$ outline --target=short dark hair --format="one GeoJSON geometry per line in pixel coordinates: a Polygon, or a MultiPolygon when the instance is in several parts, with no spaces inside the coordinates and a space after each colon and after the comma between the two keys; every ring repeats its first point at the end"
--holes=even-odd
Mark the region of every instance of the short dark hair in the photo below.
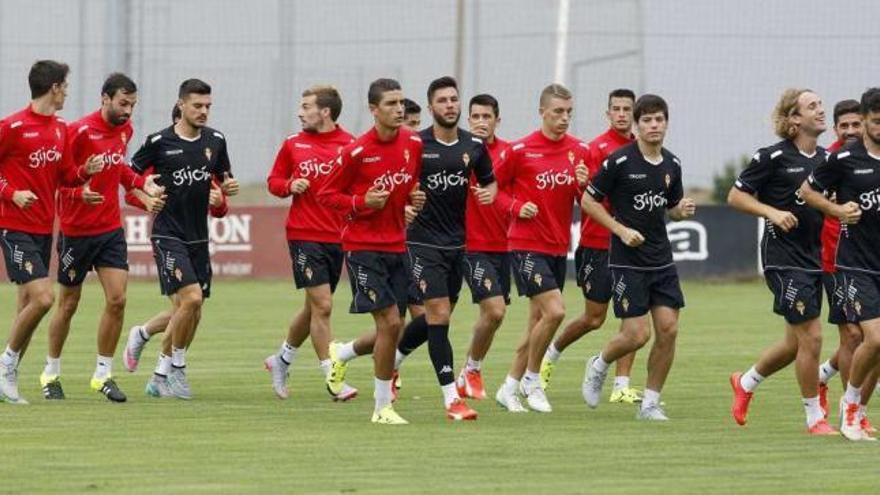
{"type": "Polygon", "coordinates": [[[455,89],[458,93],[458,88],[456,80],[450,76],[444,76],[434,80],[430,83],[427,92],[427,94],[429,105],[432,101],[432,99],[435,92],[441,89],[450,87],[455,89]]]}
{"type": "Polygon", "coordinates": [[[843,115],[853,113],[860,114],[860,103],[853,99],[845,99],[847,100],[842,100],[835,104],[833,111],[833,117],[834,125],[837,125],[839,118],[843,115]]]}
{"type": "Polygon", "coordinates": [[[408,98],[404,98],[404,115],[416,114],[416,113],[420,114],[422,110],[420,106],[414,101],[408,98]]]}
{"type": "Polygon", "coordinates": [[[860,107],[860,112],[863,116],[872,113],[880,112],[880,87],[868,88],[861,96],[860,107]]]}
{"type": "Polygon", "coordinates": [[[125,94],[132,94],[137,92],[137,87],[133,80],[124,74],[117,72],[115,73],[111,73],[106,79],[102,87],[101,94],[113,98],[118,91],[122,91],[125,94]]]}
{"type": "Polygon", "coordinates": [[[38,98],[49,92],[54,84],[62,84],[66,79],[69,72],[69,65],[52,60],[39,60],[32,65],[28,76],[28,81],[31,92],[32,99],[38,98]]]}
{"type": "Polygon", "coordinates": [[[182,82],[179,89],[178,97],[182,99],[191,94],[210,95],[211,93],[211,86],[207,83],[199,79],[191,78],[182,82]]]}
{"type": "Polygon", "coordinates": [[[385,92],[393,91],[402,89],[399,82],[393,79],[387,78],[381,78],[372,82],[369,87],[368,94],[368,103],[371,105],[378,105],[381,101],[382,97],[385,92]]]}
{"type": "Polygon", "coordinates": [[[662,112],[665,118],[668,120],[668,106],[665,100],[660,96],[652,94],[644,94],[635,101],[633,112],[634,118],[637,122],[643,114],[649,114],[658,112],[662,112]]]}
{"type": "Polygon", "coordinates": [[[172,124],[174,123],[182,117],[182,114],[180,109],[176,102],[172,108],[171,117],[172,124]]]}
{"type": "Polygon", "coordinates": [[[316,103],[319,109],[329,108],[332,121],[336,122],[341,113],[342,107],[342,99],[337,89],[331,85],[314,85],[307,89],[302,94],[303,97],[316,96],[316,103]]]}
{"type": "Polygon", "coordinates": [[[619,88],[611,91],[608,96],[608,105],[610,108],[612,98],[628,98],[635,101],[635,94],[632,90],[624,88],[619,88]]]}
{"type": "Polygon", "coordinates": [[[488,106],[492,108],[496,118],[500,116],[499,104],[496,98],[489,94],[479,94],[471,98],[468,109],[469,109],[469,113],[474,105],[488,106]]]}

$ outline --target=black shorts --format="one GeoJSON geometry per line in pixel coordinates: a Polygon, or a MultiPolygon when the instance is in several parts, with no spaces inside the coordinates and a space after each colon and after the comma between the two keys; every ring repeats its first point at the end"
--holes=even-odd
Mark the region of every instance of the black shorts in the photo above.
{"type": "Polygon", "coordinates": [[[576,277],[577,285],[581,287],[584,298],[601,304],[607,304],[611,298],[611,272],[608,264],[609,260],[608,250],[582,247],[577,248],[575,255],[576,277]]]}
{"type": "Polygon", "coordinates": [[[846,304],[846,291],[844,283],[844,277],[842,273],[838,271],[833,273],[822,272],[822,279],[829,308],[828,323],[836,325],[847,323],[846,304]]]}
{"type": "Polygon", "coordinates": [[[93,236],[67,236],[60,234],[56,244],[59,262],[58,267],[58,283],[67,286],[77,286],[82,284],[88,272],[101,267],[128,270],[127,255],[127,246],[123,229],[119,228],[110,232],[93,236]]]}
{"type": "Polygon", "coordinates": [[[784,317],[789,324],[799,324],[811,320],[820,316],[822,303],[822,289],[821,272],[808,272],[797,270],[769,270],[764,273],[766,284],[774,296],[773,312],[784,317]]]}
{"type": "Polygon", "coordinates": [[[486,299],[493,297],[503,296],[506,306],[510,304],[511,263],[509,254],[498,252],[470,252],[465,254],[463,261],[463,267],[466,279],[471,291],[473,304],[477,304],[486,299]]]}
{"type": "Polygon", "coordinates": [[[345,261],[350,281],[353,297],[350,309],[350,313],[368,313],[394,305],[398,307],[401,317],[405,316],[407,300],[407,294],[410,278],[405,262],[405,254],[397,253],[370,251],[350,251],[345,253],[345,261]]]}
{"type": "Polygon", "coordinates": [[[862,272],[847,271],[841,273],[846,292],[846,313],[848,321],[856,323],[873,319],[880,317],[880,275],[862,272]]]}
{"type": "Polygon", "coordinates": [[[564,287],[567,264],[566,256],[554,256],[541,253],[526,251],[513,251],[511,255],[513,264],[513,273],[519,295],[530,297],[555,289],[562,291],[564,287]]]}
{"type": "Polygon", "coordinates": [[[154,258],[157,264],[161,293],[168,296],[175,294],[181,288],[193,284],[199,284],[204,298],[210,297],[212,271],[208,242],[186,243],[180,240],[166,237],[158,238],[153,237],[151,241],[153,246],[154,258]]]}
{"type": "Polygon", "coordinates": [[[292,263],[293,276],[296,288],[300,289],[315,287],[326,284],[330,285],[331,292],[335,292],[342,270],[344,255],[340,244],[293,240],[289,240],[288,245],[292,263]]]}
{"type": "Polygon", "coordinates": [[[48,277],[48,270],[51,254],[52,234],[34,234],[4,229],[0,233],[2,240],[2,247],[8,278],[13,282],[20,285],[39,279],[48,277]]]}
{"type": "Polygon", "coordinates": [[[685,304],[675,265],[670,266],[656,270],[639,270],[628,268],[611,268],[613,302],[615,317],[623,319],[643,316],[648,313],[651,308],[661,306],[677,309],[683,308],[685,304]]]}
{"type": "Polygon", "coordinates": [[[410,287],[408,291],[408,303],[421,305],[425,300],[439,298],[449,298],[452,303],[456,303],[463,283],[463,267],[464,249],[440,249],[427,246],[407,244],[407,262],[411,275],[410,287]]]}

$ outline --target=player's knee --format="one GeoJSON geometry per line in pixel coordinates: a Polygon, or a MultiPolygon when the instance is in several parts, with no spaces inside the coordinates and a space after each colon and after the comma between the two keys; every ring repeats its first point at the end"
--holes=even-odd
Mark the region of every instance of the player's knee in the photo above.
{"type": "MultiPolygon", "coordinates": [[[[55,295],[50,288],[34,295],[31,299],[31,303],[43,312],[49,311],[55,303],[55,295]]],[[[73,302],[75,312],[76,305],[79,301],[75,300],[73,302]]]]}
{"type": "Polygon", "coordinates": [[[329,318],[331,314],[332,310],[332,298],[322,298],[318,299],[312,299],[310,306],[313,318],[315,316],[325,318],[329,318]]]}
{"type": "Polygon", "coordinates": [[[189,310],[195,311],[199,309],[203,301],[203,297],[200,290],[187,290],[178,294],[179,298],[180,306],[189,310]]]}
{"type": "Polygon", "coordinates": [[[674,343],[677,337],[678,330],[678,326],[673,324],[657,327],[656,332],[656,338],[664,343],[669,344],[674,343]]]}
{"type": "Polygon", "coordinates": [[[506,309],[505,305],[503,304],[495,304],[488,306],[485,310],[483,314],[487,321],[494,326],[500,325],[504,318],[505,317],[506,309]]]}
{"type": "Polygon", "coordinates": [[[553,325],[557,326],[562,323],[562,322],[565,317],[565,311],[564,306],[560,305],[551,305],[550,307],[546,308],[542,315],[542,317],[549,321],[553,325]]]}
{"type": "Polygon", "coordinates": [[[125,293],[112,294],[108,296],[106,302],[106,308],[108,312],[115,314],[122,314],[124,311],[127,302],[125,293]]]}
{"type": "Polygon", "coordinates": [[[840,331],[840,339],[841,347],[854,351],[862,341],[862,334],[858,327],[855,327],[851,325],[844,325],[840,331]]]}
{"type": "Polygon", "coordinates": [[[604,324],[605,318],[605,314],[589,314],[585,316],[585,325],[587,331],[591,331],[600,328],[604,324]]]}

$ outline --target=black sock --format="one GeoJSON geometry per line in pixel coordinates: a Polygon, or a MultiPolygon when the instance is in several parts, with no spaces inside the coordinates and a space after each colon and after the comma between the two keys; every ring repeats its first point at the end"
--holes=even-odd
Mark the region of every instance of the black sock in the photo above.
{"type": "Polygon", "coordinates": [[[429,354],[437,375],[439,385],[444,386],[453,383],[455,379],[452,365],[453,363],[453,352],[451,344],[448,337],[449,328],[449,324],[442,325],[427,325],[428,341],[429,354]]]}
{"type": "Polygon", "coordinates": [[[397,348],[403,355],[408,355],[422,345],[428,340],[428,327],[425,315],[422,315],[410,321],[405,328],[401,339],[397,348]]]}

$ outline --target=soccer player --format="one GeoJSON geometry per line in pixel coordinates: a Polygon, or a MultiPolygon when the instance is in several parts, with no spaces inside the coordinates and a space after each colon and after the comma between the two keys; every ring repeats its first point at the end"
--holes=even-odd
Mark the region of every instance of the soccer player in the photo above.
{"type": "Polygon", "coordinates": [[[729,377],[734,394],[731,412],[736,423],[743,426],[746,422],[749,403],[755,390],[763,380],[791,363],[796,362],[796,375],[800,386],[808,433],[815,435],[837,434],[824,417],[818,398],[818,363],[821,346],[821,324],[818,318],[821,311],[822,292],[820,250],[821,213],[805,204],[801,194],[801,185],[814,169],[825,161],[825,150],[817,145],[817,139],[826,128],[824,107],[818,95],[807,89],[788,89],[783,92],[773,112],[775,132],[781,141],[757,151],[748,167],[742,172],[729,193],[728,203],[736,209],[765,219],[765,229],[761,242],[761,255],[766,283],[773,295],[773,311],[785,319],[785,334],[783,339],[763,352],[756,363],[746,373],[736,372],[729,377]]]}
{"type": "Polygon", "coordinates": [[[0,356],[0,399],[10,403],[27,404],[18,392],[18,368],[20,357],[42,319],[54,303],[54,296],[48,271],[55,215],[56,193],[59,185],[80,186],[104,168],[104,162],[100,156],[91,156],[77,166],[68,150],[66,122],[55,114],[63,108],[67,94],[69,68],[66,64],[50,60],[40,60],[33,64],[27,76],[32,98],[27,107],[0,120],[0,238],[7,274],[17,286],[17,309],[4,352],[0,356]]]}
{"type": "Polygon", "coordinates": [[[841,433],[849,440],[875,440],[865,429],[861,421],[862,411],[860,405],[863,394],[870,394],[872,389],[863,387],[880,362],[880,260],[877,253],[877,246],[880,239],[880,215],[878,211],[880,182],[880,88],[870,88],[861,96],[860,109],[864,126],[863,139],[846,145],[814,170],[800,190],[803,200],[826,215],[838,218],[842,224],[834,266],[843,276],[847,300],[847,316],[861,328],[863,340],[854,353],[846,391],[840,402],[841,433]],[[834,203],[823,193],[836,193],[834,203]]]}
{"type": "MultiPolygon", "coordinates": [[[[333,161],[343,148],[355,139],[336,123],[342,109],[342,101],[338,91],[333,86],[313,86],[302,93],[298,116],[303,130],[287,138],[280,148],[268,178],[268,190],[278,198],[292,197],[286,229],[295,285],[306,292],[305,305],[295,316],[289,327],[287,336],[279,351],[264,360],[265,368],[271,372],[274,392],[281,400],[289,397],[287,384],[288,370],[300,345],[310,336],[325,379],[332,372],[329,348],[331,340],[330,317],[332,306],[332,297],[342,272],[343,256],[341,241],[343,218],[339,212],[324,207],[317,202],[317,194],[333,168],[333,161]]],[[[349,400],[357,395],[357,390],[344,384],[340,388],[328,390],[334,400],[349,400]]]]}
{"type": "Polygon", "coordinates": [[[136,188],[149,190],[150,195],[159,195],[162,191],[154,182],[154,176],[140,177],[126,163],[127,146],[133,134],[130,118],[137,102],[137,86],[125,74],[113,73],[105,80],[101,92],[101,109],[68,125],[68,147],[75,163],[83,162],[92,156],[102,157],[104,170],[95,175],[81,188],[61,188],[59,199],[61,232],[57,244],[59,260],[58,277],[60,287],[58,305],[49,325],[49,346],[46,366],[40,378],[45,399],[65,399],[60,379],[62,350],[81,296],[82,285],[88,272],[94,268],[105,294],[105,307],[99,324],[97,365],[90,384],[92,389],[104,395],[112,402],[126,402],[126,397],[112,377],[112,364],[124,317],[127,280],[127,247],[120,217],[118,190],[120,185],[129,190],[136,188]]]}
{"type": "Polygon", "coordinates": [[[149,136],[132,159],[133,169],[142,174],[152,165],[166,187],[167,199],[164,208],[155,216],[151,236],[162,294],[173,298],[174,308],[167,330],[169,336],[159,357],[157,367],[146,387],[146,394],[157,397],[170,396],[188,400],[193,397],[185,372],[185,352],[195,336],[203,300],[210,296],[211,268],[208,241],[207,216],[212,177],[221,183],[223,194],[230,197],[238,192],[238,181],[232,177],[224,134],[206,126],[212,102],[210,85],[198,79],[187,79],[180,85],[178,105],[181,110],[181,119],[174,125],[149,136]]]}
{"type": "MultiPolygon", "coordinates": [[[[479,316],[474,325],[473,334],[465,365],[457,379],[458,394],[463,397],[482,399],[486,397],[481,371],[482,363],[490,348],[496,331],[501,325],[510,301],[511,264],[507,246],[507,233],[511,218],[510,212],[498,203],[483,206],[474,195],[468,195],[465,211],[465,245],[464,274],[471,291],[473,303],[479,305],[479,316]]],[[[493,166],[497,167],[510,144],[496,136],[496,130],[501,121],[498,100],[489,94],[479,94],[470,99],[468,121],[471,133],[484,141],[488,149],[493,166]]]]}
{"type": "MultiPolygon", "coordinates": [[[[554,368],[563,351],[586,334],[601,327],[604,323],[611,294],[611,276],[608,264],[608,250],[610,243],[610,232],[600,224],[586,215],[582,215],[579,245],[575,253],[577,285],[582,289],[584,300],[584,312],[577,318],[571,321],[549,346],[542,362],[541,369],[542,382],[547,389],[554,368]]],[[[609,93],[606,114],[610,128],[589,142],[589,158],[587,162],[591,177],[594,177],[609,154],[630,143],[635,139],[632,133],[634,92],[628,89],[615,89],[609,93]]],[[[635,354],[631,353],[616,361],[616,374],[610,402],[636,403],[641,401],[641,392],[630,386],[630,376],[635,354]]]]}
{"type": "Polygon", "coordinates": [[[588,406],[594,408],[599,404],[602,387],[611,363],[644,346],[650,338],[652,322],[654,330],[654,341],[648,360],[648,375],[643,399],[636,417],[641,420],[664,421],[669,420],[661,406],[660,393],[673,363],[680,308],[685,305],[665,225],[666,216],[675,221],[693,217],[696,206],[692,199],[683,197],[680,160],[662,145],[668,126],[668,106],[664,99],[656,95],[646,94],[638,98],[632,111],[637,131],[637,141],[609,155],[587,189],[582,202],[584,212],[612,232],[609,261],[612,279],[612,294],[615,316],[622,320],[620,332],[609,341],[600,353],[589,360],[582,392],[588,406]],[[601,204],[606,197],[609,201],[611,213],[601,204]]]}
{"type": "Polygon", "coordinates": [[[419,208],[424,204],[425,195],[417,189],[423,144],[417,134],[402,127],[404,114],[403,93],[397,81],[383,78],[372,82],[368,91],[369,108],[374,118],[374,127],[342,150],[330,175],[318,195],[318,202],[346,214],[347,221],[342,234],[342,243],[353,296],[350,312],[355,313],[371,313],[376,329],[374,352],[374,392],[375,404],[372,423],[398,425],[408,423],[392,407],[391,375],[394,363],[394,351],[402,325],[402,316],[405,310],[409,277],[404,260],[406,231],[404,209],[409,201],[419,208]]]}
{"type": "MultiPolygon", "coordinates": [[[[826,216],[823,223],[821,235],[821,243],[822,279],[829,306],[828,322],[838,326],[840,341],[838,348],[833,355],[819,366],[819,390],[820,404],[827,419],[829,409],[827,401],[828,382],[837,374],[839,369],[844,388],[848,380],[852,354],[862,339],[858,325],[847,323],[845,312],[845,294],[842,274],[836,271],[834,263],[840,231],[840,222],[836,217],[826,216]]],[[[839,101],[834,108],[833,115],[836,140],[827,149],[829,153],[837,153],[843,145],[860,140],[862,136],[862,121],[860,113],[859,102],[853,99],[839,101]]]]}
{"type": "Polygon", "coordinates": [[[496,402],[511,412],[525,411],[517,396],[518,391],[523,394],[531,410],[551,413],[552,408],[545,394],[539,375],[541,360],[565,314],[562,292],[565,281],[567,256],[570,240],[573,205],[581,194],[588,177],[586,144],[567,134],[573,110],[573,97],[571,91],[559,84],[551,84],[541,91],[538,110],[542,120],[541,128],[514,143],[496,170],[502,204],[509,211],[517,213],[509,229],[508,246],[512,255],[514,276],[519,295],[529,297],[528,326],[517,348],[513,362],[504,383],[496,394],[496,402]]]}
{"type": "Polygon", "coordinates": [[[419,132],[421,124],[421,107],[413,100],[406,98],[404,101],[404,126],[415,132],[419,132]]]}
{"type": "Polygon", "coordinates": [[[452,347],[448,337],[451,314],[457,301],[463,280],[465,236],[465,212],[468,196],[475,196],[478,203],[485,205],[493,203],[497,190],[490,154],[483,140],[460,128],[461,105],[456,80],[447,76],[431,81],[427,93],[429,108],[434,124],[420,133],[423,146],[420,184],[426,194],[426,205],[409,227],[407,234],[407,254],[412,276],[411,290],[418,304],[424,306],[424,314],[415,316],[405,329],[396,353],[395,370],[399,368],[405,358],[427,341],[429,354],[442,391],[447,418],[455,420],[475,420],[478,414],[459,396],[455,381],[452,347]],[[475,183],[469,181],[473,174],[475,183]]]}

